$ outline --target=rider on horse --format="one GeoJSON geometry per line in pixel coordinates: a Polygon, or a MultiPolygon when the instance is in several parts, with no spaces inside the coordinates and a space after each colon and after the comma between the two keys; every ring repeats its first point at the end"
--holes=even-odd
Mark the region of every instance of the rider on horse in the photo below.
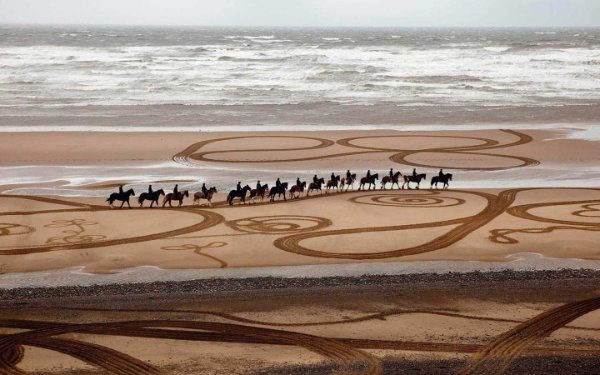
{"type": "Polygon", "coordinates": [[[371,175],[370,170],[368,170],[366,176],[367,180],[370,181],[371,179],[371,175]]]}
{"type": "Polygon", "coordinates": [[[297,177],[296,184],[296,186],[301,187],[302,184],[300,179],[298,178],[300,177],[297,177]]]}
{"type": "Polygon", "coordinates": [[[123,187],[123,185],[120,185],[119,188],[119,194],[122,195],[124,194],[123,187]]]}
{"type": "Polygon", "coordinates": [[[277,178],[276,183],[275,182],[276,187],[280,187],[281,185],[281,183],[280,178],[277,178]]]}
{"type": "Polygon", "coordinates": [[[201,190],[205,197],[207,196],[208,190],[206,187],[204,181],[201,188],[201,190]]]}
{"type": "Polygon", "coordinates": [[[260,192],[262,188],[260,181],[261,180],[258,180],[256,186],[257,193],[258,192],[260,192]]]}
{"type": "Polygon", "coordinates": [[[242,190],[241,181],[238,181],[236,188],[237,191],[241,191],[242,190]]]}
{"type": "Polygon", "coordinates": [[[394,174],[393,172],[393,168],[390,168],[389,174],[390,178],[393,178],[394,174]]]}
{"type": "Polygon", "coordinates": [[[351,181],[352,177],[350,170],[347,170],[346,175],[346,179],[347,181],[351,181]]]}
{"type": "Polygon", "coordinates": [[[151,195],[153,194],[153,191],[151,183],[148,188],[148,194],[151,195]]]}
{"type": "Polygon", "coordinates": [[[412,176],[414,180],[415,178],[416,180],[417,176],[416,168],[413,168],[412,176]]]}
{"type": "Polygon", "coordinates": [[[332,172],[331,177],[331,181],[334,182],[336,181],[336,177],[334,172],[332,172]]]}
{"type": "Polygon", "coordinates": [[[178,184],[176,184],[173,190],[173,194],[176,199],[180,198],[179,197],[178,186],[178,184]]]}
{"type": "Polygon", "coordinates": [[[315,185],[319,186],[320,185],[319,180],[317,175],[315,174],[313,177],[313,181],[315,185]]]}
{"type": "Polygon", "coordinates": [[[442,178],[444,177],[443,169],[440,169],[440,170],[438,174],[439,177],[442,178]]]}

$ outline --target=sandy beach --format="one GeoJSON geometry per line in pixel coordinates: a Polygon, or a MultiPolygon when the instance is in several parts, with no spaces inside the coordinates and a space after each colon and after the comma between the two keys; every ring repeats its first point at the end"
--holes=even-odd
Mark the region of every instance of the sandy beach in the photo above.
{"type": "Polygon", "coordinates": [[[75,132],[3,132],[0,141],[0,168],[3,172],[0,199],[0,300],[2,307],[2,370],[42,374],[74,373],[281,374],[387,374],[410,371],[431,374],[547,373],[557,371],[584,374],[598,366],[597,285],[600,269],[600,169],[599,140],[566,127],[463,130],[352,130],[293,132],[75,132]],[[352,171],[360,179],[368,170],[379,175],[375,186],[322,189],[270,201],[269,197],[227,202],[227,196],[237,181],[254,188],[258,179],[272,187],[276,178],[288,183],[352,171]],[[168,193],[177,182],[181,191],[190,190],[181,207],[163,207],[163,195],[155,208],[137,201],[149,184],[168,193]],[[391,167],[405,175],[414,169],[428,177],[410,189],[381,183],[391,167]],[[111,207],[105,199],[121,185],[136,192],[128,205],[111,207]],[[448,189],[431,188],[430,180],[441,168],[454,175],[448,189]],[[219,190],[211,201],[192,202],[203,181],[219,190]]]}

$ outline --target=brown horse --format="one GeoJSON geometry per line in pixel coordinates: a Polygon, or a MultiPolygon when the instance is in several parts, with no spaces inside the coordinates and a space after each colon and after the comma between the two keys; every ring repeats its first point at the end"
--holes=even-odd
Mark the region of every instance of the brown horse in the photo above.
{"type": "Polygon", "coordinates": [[[311,191],[316,190],[317,190],[322,193],[321,186],[325,183],[324,178],[321,178],[317,180],[317,183],[313,182],[310,183],[308,187],[307,194],[307,196],[309,196],[311,191]]]}
{"type": "Polygon", "coordinates": [[[174,200],[179,202],[178,207],[181,207],[184,197],[189,197],[189,191],[187,190],[182,191],[184,192],[179,192],[176,197],[173,193],[170,193],[166,194],[163,200],[162,208],[163,206],[164,208],[167,202],[171,208],[172,206],[172,201],[174,200]]]}
{"type": "Polygon", "coordinates": [[[290,198],[290,199],[299,198],[302,194],[303,193],[305,188],[306,188],[306,181],[304,181],[299,185],[295,185],[291,187],[289,192],[290,198]]]}
{"type": "Polygon", "coordinates": [[[385,190],[386,188],[386,184],[390,182],[392,183],[391,188],[392,190],[395,183],[396,184],[398,188],[399,189],[400,189],[399,180],[399,176],[400,178],[401,174],[398,170],[393,176],[384,176],[381,181],[382,189],[385,190]]]}
{"type": "Polygon", "coordinates": [[[351,186],[353,189],[353,185],[356,180],[356,174],[351,174],[350,178],[348,179],[345,177],[341,179],[340,186],[340,188],[343,192],[344,190],[344,186],[346,186],[346,192],[351,186]]]}
{"type": "Polygon", "coordinates": [[[194,204],[200,204],[200,200],[207,200],[208,202],[208,206],[212,208],[212,203],[211,203],[213,196],[217,191],[216,187],[211,187],[207,192],[205,195],[203,192],[196,192],[194,195],[194,201],[193,199],[194,204]]]}
{"type": "Polygon", "coordinates": [[[375,188],[375,181],[379,179],[378,173],[371,175],[370,178],[365,177],[361,178],[358,190],[364,189],[366,183],[367,184],[368,182],[369,186],[369,190],[370,190],[372,186],[374,190],[375,188]]]}
{"type": "Polygon", "coordinates": [[[250,203],[254,203],[254,200],[258,197],[260,197],[262,202],[263,201],[266,194],[269,189],[268,184],[265,184],[260,187],[260,189],[253,189],[250,191],[250,195],[249,197],[250,203]]]}
{"type": "Polygon", "coordinates": [[[340,176],[339,175],[334,177],[336,178],[333,180],[328,180],[326,186],[326,192],[327,194],[329,190],[333,188],[339,191],[338,188],[338,184],[340,180],[340,176]]]}
{"type": "Polygon", "coordinates": [[[418,183],[416,189],[419,189],[419,186],[421,181],[426,179],[426,174],[419,174],[415,176],[417,177],[410,175],[404,175],[404,182],[402,186],[402,189],[404,189],[405,184],[410,191],[410,186],[410,182],[418,183]]]}

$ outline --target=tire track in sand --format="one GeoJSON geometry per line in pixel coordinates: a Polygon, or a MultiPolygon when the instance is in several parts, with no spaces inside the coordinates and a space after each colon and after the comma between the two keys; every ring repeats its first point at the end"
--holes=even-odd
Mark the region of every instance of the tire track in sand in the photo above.
{"type": "MultiPolygon", "coordinates": [[[[122,336],[147,337],[182,340],[206,341],[208,337],[212,341],[236,342],[240,340],[277,345],[290,345],[303,347],[337,363],[347,370],[354,365],[364,366],[361,372],[353,372],[357,374],[376,375],[382,372],[378,358],[332,339],[295,332],[227,323],[187,321],[153,320],[104,323],[77,324],[12,320],[1,320],[0,325],[13,328],[30,329],[29,331],[0,336],[0,353],[12,351],[14,347],[22,345],[45,345],[49,348],[69,354],[75,352],[74,356],[88,360],[91,365],[95,361],[109,362],[118,367],[119,374],[153,374],[145,370],[138,372],[139,361],[111,349],[103,350],[94,346],[72,340],[68,341],[56,341],[55,336],[70,333],[81,333],[122,336]]],[[[0,370],[10,370],[5,365],[0,370]]],[[[340,375],[348,372],[341,370],[340,375]]]]}
{"type": "Polygon", "coordinates": [[[600,308],[600,296],[582,301],[578,301],[559,306],[534,317],[499,336],[479,352],[462,371],[461,375],[498,374],[506,370],[510,363],[524,352],[538,340],[547,336],[575,319],[600,308]]]}

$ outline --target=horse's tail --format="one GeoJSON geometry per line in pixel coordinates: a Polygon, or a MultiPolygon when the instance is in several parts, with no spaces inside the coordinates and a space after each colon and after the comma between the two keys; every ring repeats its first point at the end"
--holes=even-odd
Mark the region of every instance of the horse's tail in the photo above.
{"type": "Polygon", "coordinates": [[[234,194],[231,192],[230,192],[227,198],[228,203],[229,205],[233,205],[234,194]]]}
{"type": "Polygon", "coordinates": [[[145,195],[143,192],[138,198],[138,203],[141,205],[145,199],[145,195]]]}

